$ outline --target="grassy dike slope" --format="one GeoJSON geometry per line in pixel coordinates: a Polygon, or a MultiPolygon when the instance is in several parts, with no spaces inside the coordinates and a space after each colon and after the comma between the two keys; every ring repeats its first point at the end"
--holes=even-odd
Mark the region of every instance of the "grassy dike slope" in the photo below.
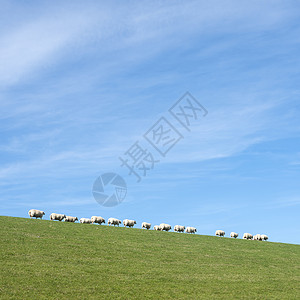
{"type": "Polygon", "coordinates": [[[162,232],[84,224],[78,224],[8,217],[0,217],[0,298],[33,299],[41,298],[62,299],[104,299],[253,299],[300,299],[299,283],[300,246],[296,245],[204,236],[162,232]]]}

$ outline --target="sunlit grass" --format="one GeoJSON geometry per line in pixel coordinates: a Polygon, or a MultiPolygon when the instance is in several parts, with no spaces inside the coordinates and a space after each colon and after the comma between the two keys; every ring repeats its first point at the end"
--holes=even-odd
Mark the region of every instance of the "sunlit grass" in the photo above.
{"type": "Polygon", "coordinates": [[[96,298],[115,299],[225,299],[239,298],[256,299],[297,299],[300,293],[299,284],[300,246],[296,245],[254,241],[185,234],[103,226],[6,217],[0,217],[0,232],[1,236],[0,257],[1,261],[0,274],[0,299],[8,298],[25,299],[49,298],[54,299],[96,298]]]}

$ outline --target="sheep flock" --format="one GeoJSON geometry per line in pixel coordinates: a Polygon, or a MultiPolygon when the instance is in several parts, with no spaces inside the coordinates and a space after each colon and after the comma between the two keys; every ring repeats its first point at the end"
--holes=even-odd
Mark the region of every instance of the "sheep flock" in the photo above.
{"type": "MultiPolygon", "coordinates": [[[[119,219],[110,217],[107,223],[110,226],[118,226],[123,223],[123,226],[131,228],[138,223],[134,220],[125,219],[122,223],[119,219]]],[[[59,221],[71,222],[75,223],[79,218],[71,216],[66,216],[65,214],[51,213],[50,218],[51,222],[56,220],[59,221]]],[[[90,218],[82,218],[78,221],[83,224],[97,224],[101,225],[103,223],[105,224],[106,222],[104,218],[100,216],[93,216],[90,218]]],[[[259,234],[253,235],[249,233],[243,233],[243,239],[251,240],[266,241],[268,240],[268,236],[264,234],[259,234]]],[[[195,227],[187,227],[180,225],[175,225],[173,229],[176,232],[196,234],[197,230],[195,227]]],[[[31,218],[38,218],[42,219],[46,212],[39,210],[35,209],[31,209],[28,213],[31,218]]],[[[157,231],[169,231],[173,228],[171,225],[164,223],[160,223],[162,224],[153,226],[153,229],[157,231]]],[[[151,229],[151,223],[143,222],[141,228],[147,230],[151,229]]],[[[215,235],[221,237],[225,237],[225,231],[221,230],[216,230],[215,235]]],[[[231,232],[230,235],[231,238],[238,238],[239,234],[235,232],[231,232]]]]}

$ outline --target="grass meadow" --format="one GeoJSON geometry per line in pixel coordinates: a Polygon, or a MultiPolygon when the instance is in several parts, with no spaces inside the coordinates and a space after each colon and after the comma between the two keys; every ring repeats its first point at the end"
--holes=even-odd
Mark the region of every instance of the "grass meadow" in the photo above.
{"type": "Polygon", "coordinates": [[[0,299],[79,299],[234,299],[299,299],[300,292],[299,287],[300,245],[253,241],[178,233],[104,226],[9,217],[0,217],[0,299]]]}

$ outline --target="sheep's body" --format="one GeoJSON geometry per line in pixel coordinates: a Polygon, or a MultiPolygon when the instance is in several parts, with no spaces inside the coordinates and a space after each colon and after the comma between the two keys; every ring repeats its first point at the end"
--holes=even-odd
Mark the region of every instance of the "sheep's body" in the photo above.
{"type": "Polygon", "coordinates": [[[122,221],[124,222],[123,223],[124,227],[133,227],[136,223],[136,221],[134,220],[130,220],[126,219],[122,221]]]}
{"type": "Polygon", "coordinates": [[[91,218],[92,224],[95,223],[102,225],[100,224],[105,223],[105,219],[100,216],[92,216],[91,218]]]}
{"type": "Polygon", "coordinates": [[[115,227],[115,225],[119,226],[121,223],[121,221],[115,218],[109,218],[108,221],[108,225],[114,225],[115,227]]]}
{"type": "Polygon", "coordinates": [[[152,228],[157,231],[161,231],[162,230],[159,225],[156,225],[152,228]]]}
{"type": "Polygon", "coordinates": [[[194,233],[194,235],[197,231],[198,230],[194,227],[187,227],[185,231],[187,233],[194,233]]]}
{"type": "Polygon", "coordinates": [[[163,223],[162,222],[159,226],[162,232],[163,231],[167,231],[171,230],[171,225],[163,223]]]}
{"type": "Polygon", "coordinates": [[[142,229],[144,228],[148,229],[147,230],[151,228],[151,223],[143,222],[142,225],[142,229]]]}
{"type": "Polygon", "coordinates": [[[55,220],[62,221],[66,216],[67,215],[63,214],[52,213],[50,216],[50,220],[55,220]]]}
{"type": "Polygon", "coordinates": [[[231,239],[232,238],[237,238],[238,237],[238,233],[232,232],[230,234],[231,239]]]}
{"type": "Polygon", "coordinates": [[[266,241],[267,239],[268,241],[268,236],[264,234],[261,235],[262,240],[266,241]]]}
{"type": "Polygon", "coordinates": [[[45,214],[45,212],[40,210],[32,209],[28,211],[28,213],[30,217],[30,218],[34,218],[35,216],[36,220],[38,218],[42,219],[42,218],[45,214]]]}
{"type": "Polygon", "coordinates": [[[260,234],[256,234],[255,236],[254,234],[253,240],[257,240],[262,241],[262,238],[260,234]]]}
{"type": "Polygon", "coordinates": [[[174,227],[174,231],[177,232],[184,232],[185,228],[185,226],[179,225],[175,225],[174,227]]]}
{"type": "Polygon", "coordinates": [[[77,217],[67,216],[64,218],[65,223],[66,222],[74,222],[78,221],[78,218],[77,217]]]}
{"type": "Polygon", "coordinates": [[[87,218],[81,218],[80,221],[80,223],[85,224],[91,224],[92,222],[92,220],[87,218]]]}
{"type": "Polygon", "coordinates": [[[216,236],[221,236],[219,237],[225,236],[225,232],[222,230],[217,230],[215,233],[216,236]]]}
{"type": "Polygon", "coordinates": [[[253,239],[253,235],[249,233],[244,233],[243,238],[243,239],[252,240],[253,239]]]}

